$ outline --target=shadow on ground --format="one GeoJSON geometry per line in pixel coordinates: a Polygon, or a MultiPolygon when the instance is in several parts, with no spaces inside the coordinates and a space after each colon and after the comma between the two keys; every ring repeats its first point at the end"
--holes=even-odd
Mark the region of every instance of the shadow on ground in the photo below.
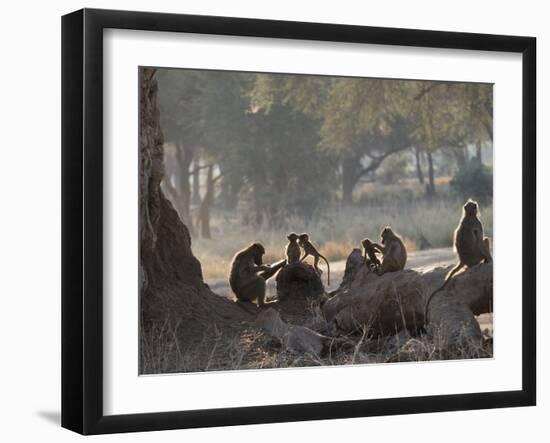
{"type": "Polygon", "coordinates": [[[61,415],[60,411],[55,411],[52,410],[48,411],[36,411],[36,415],[43,419],[44,420],[58,426],[61,424],[61,415]]]}

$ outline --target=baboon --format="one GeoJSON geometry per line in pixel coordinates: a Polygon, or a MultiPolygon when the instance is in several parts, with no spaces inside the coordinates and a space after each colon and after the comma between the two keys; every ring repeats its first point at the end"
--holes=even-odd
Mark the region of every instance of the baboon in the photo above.
{"type": "Polygon", "coordinates": [[[381,251],[378,249],[377,244],[372,242],[369,238],[364,238],[361,243],[363,247],[364,251],[364,259],[365,263],[369,270],[374,272],[379,273],[381,263],[376,254],[381,251]]]}
{"type": "Polygon", "coordinates": [[[465,266],[470,267],[478,264],[482,261],[486,263],[492,262],[492,257],[490,251],[490,241],[488,237],[484,237],[483,226],[479,218],[479,210],[477,202],[469,199],[463,207],[463,215],[457,227],[454,232],[454,247],[455,251],[458,256],[459,262],[447,275],[442,286],[435,290],[429,297],[426,303],[424,313],[425,323],[428,323],[428,311],[429,305],[434,295],[445,288],[447,284],[456,273],[465,266]]]}
{"type": "Polygon", "coordinates": [[[296,233],[292,232],[286,237],[289,241],[286,247],[286,251],[285,252],[288,264],[295,264],[299,263],[300,259],[301,252],[300,251],[300,247],[297,241],[299,237],[296,233]]]}
{"type": "Polygon", "coordinates": [[[326,262],[327,266],[327,285],[330,286],[330,266],[328,260],[322,254],[318,252],[317,248],[309,241],[309,235],[306,233],[302,233],[304,234],[299,235],[299,245],[304,249],[304,253],[303,257],[298,261],[301,262],[310,255],[314,257],[314,267],[316,271],[320,274],[322,272],[318,266],[319,258],[322,258],[326,262]]]}
{"type": "Polygon", "coordinates": [[[259,306],[265,306],[266,281],[274,275],[287,261],[283,260],[271,266],[262,264],[262,256],[266,253],[263,245],[259,243],[254,243],[245,249],[237,253],[233,259],[229,279],[230,286],[239,301],[253,302],[257,300],[259,306]]]}
{"type": "Polygon", "coordinates": [[[386,273],[400,271],[404,269],[407,259],[407,253],[406,248],[402,240],[398,235],[394,233],[390,226],[386,226],[381,233],[381,238],[382,246],[377,243],[372,243],[383,255],[381,264],[379,270],[379,275],[382,275],[386,273]]]}

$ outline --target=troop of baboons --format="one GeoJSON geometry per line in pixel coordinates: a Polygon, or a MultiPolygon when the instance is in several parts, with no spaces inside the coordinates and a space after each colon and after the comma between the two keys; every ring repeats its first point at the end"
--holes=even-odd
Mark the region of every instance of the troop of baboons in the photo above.
{"type": "MultiPolygon", "coordinates": [[[[236,254],[232,262],[229,278],[230,285],[238,300],[248,302],[257,301],[259,306],[265,306],[266,281],[273,276],[285,265],[292,266],[301,264],[309,255],[313,257],[313,267],[317,273],[322,274],[318,265],[321,258],[325,261],[327,266],[327,282],[330,286],[330,266],[328,261],[311,242],[308,233],[299,235],[293,232],[287,236],[288,242],[285,249],[286,258],[272,265],[264,265],[262,261],[265,250],[261,243],[254,243],[236,254]],[[304,254],[300,258],[302,248],[304,254]]],[[[463,215],[454,233],[454,246],[458,256],[459,262],[447,275],[442,285],[428,297],[425,307],[425,317],[426,321],[429,304],[434,295],[443,289],[454,275],[464,267],[471,267],[483,261],[487,263],[492,261],[489,239],[483,235],[483,226],[478,216],[479,212],[478,203],[469,199],[463,207],[463,215]]],[[[404,243],[400,236],[394,232],[390,226],[386,226],[381,233],[381,244],[374,242],[367,237],[362,240],[364,263],[370,271],[380,276],[384,274],[404,270],[407,259],[407,251],[404,243]],[[381,253],[381,261],[376,255],[381,253]]]]}

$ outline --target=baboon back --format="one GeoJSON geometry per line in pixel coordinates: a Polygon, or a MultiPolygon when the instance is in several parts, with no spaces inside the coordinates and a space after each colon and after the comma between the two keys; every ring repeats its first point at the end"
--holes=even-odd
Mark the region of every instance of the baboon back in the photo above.
{"type": "Polygon", "coordinates": [[[461,262],[469,267],[473,266],[481,262],[484,258],[480,246],[481,241],[483,241],[483,228],[481,223],[476,217],[465,217],[458,229],[455,236],[455,248],[461,262]]]}

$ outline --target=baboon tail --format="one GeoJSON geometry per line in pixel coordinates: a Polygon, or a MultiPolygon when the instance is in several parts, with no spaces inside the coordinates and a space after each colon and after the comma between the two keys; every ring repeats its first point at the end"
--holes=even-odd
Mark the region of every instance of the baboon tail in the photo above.
{"type": "Polygon", "coordinates": [[[444,283],[430,295],[425,305],[424,314],[424,324],[427,325],[428,321],[428,313],[429,305],[434,295],[444,289],[455,273],[459,271],[463,266],[463,265],[464,264],[460,263],[457,265],[450,271],[445,279],[444,283]]]}
{"type": "Polygon", "coordinates": [[[443,289],[446,283],[446,281],[442,286],[437,289],[431,294],[426,302],[424,310],[424,325],[427,325],[428,321],[428,312],[430,303],[432,299],[437,293],[443,289]]]}
{"type": "Polygon", "coordinates": [[[330,266],[328,260],[322,255],[319,256],[325,261],[325,262],[327,266],[327,286],[330,286],[330,266]]]}

